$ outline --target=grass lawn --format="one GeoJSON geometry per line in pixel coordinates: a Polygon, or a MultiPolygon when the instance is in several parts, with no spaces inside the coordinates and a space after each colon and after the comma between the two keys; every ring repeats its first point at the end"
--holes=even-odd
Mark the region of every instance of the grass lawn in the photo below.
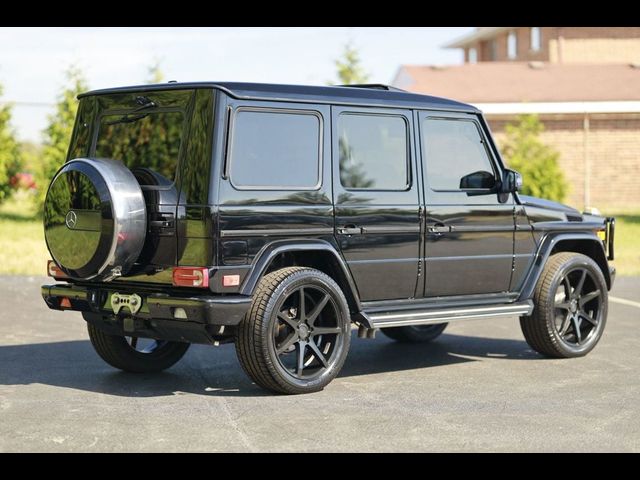
{"type": "Polygon", "coordinates": [[[613,263],[616,267],[618,275],[627,276],[634,276],[640,275],[640,213],[625,213],[617,214],[612,212],[607,215],[616,217],[615,243],[614,247],[615,259],[613,263]]]}
{"type": "Polygon", "coordinates": [[[32,203],[28,197],[28,193],[22,191],[0,207],[0,274],[41,275],[46,275],[46,262],[50,257],[44,241],[44,234],[41,220],[36,217],[31,207],[32,203]]]}
{"type": "MultiPolygon", "coordinates": [[[[46,275],[46,261],[50,258],[44,240],[44,234],[41,220],[35,216],[27,192],[20,192],[0,207],[0,274],[46,275]]],[[[618,275],[625,276],[640,275],[640,212],[626,212],[618,214],[607,211],[607,215],[615,216],[617,220],[616,228],[615,249],[616,258],[614,262],[617,269],[618,275]]]]}

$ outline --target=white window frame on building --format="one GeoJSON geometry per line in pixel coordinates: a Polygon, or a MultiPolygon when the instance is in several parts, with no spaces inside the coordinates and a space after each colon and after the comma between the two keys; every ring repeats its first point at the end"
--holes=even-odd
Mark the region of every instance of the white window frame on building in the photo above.
{"type": "Polygon", "coordinates": [[[477,50],[475,47],[471,47],[468,51],[468,63],[473,64],[477,63],[477,50]]]}
{"type": "Polygon", "coordinates": [[[530,27],[530,50],[533,52],[539,52],[541,48],[541,32],[540,27],[530,27]]]}
{"type": "Polygon", "coordinates": [[[489,56],[489,60],[494,61],[497,59],[497,43],[495,38],[489,40],[488,43],[489,56]]]}
{"type": "Polygon", "coordinates": [[[515,31],[509,31],[507,38],[507,58],[510,60],[515,60],[518,55],[517,35],[515,31]]]}

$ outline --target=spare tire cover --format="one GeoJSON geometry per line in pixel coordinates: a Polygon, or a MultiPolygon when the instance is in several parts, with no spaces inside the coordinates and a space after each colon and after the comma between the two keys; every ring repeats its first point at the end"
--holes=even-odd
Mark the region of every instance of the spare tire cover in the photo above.
{"type": "Polygon", "coordinates": [[[144,197],[136,178],[122,162],[106,159],[77,158],[66,163],[55,175],[49,187],[44,204],[44,226],[46,243],[53,260],[71,278],[83,280],[99,280],[108,281],[120,275],[126,274],[140,254],[145,240],[147,218],[144,197]]]}

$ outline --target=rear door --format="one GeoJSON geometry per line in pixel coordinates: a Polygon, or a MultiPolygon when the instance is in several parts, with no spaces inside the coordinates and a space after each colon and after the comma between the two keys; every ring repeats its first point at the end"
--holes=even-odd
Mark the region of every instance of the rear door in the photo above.
{"type": "MultiPolygon", "coordinates": [[[[170,90],[154,92],[132,92],[90,97],[82,101],[96,110],[96,125],[89,155],[100,158],[109,158],[121,161],[131,170],[140,185],[146,202],[147,218],[147,229],[144,248],[134,267],[123,281],[171,282],[170,272],[167,268],[177,264],[177,238],[176,217],[180,186],[179,165],[187,160],[185,154],[189,143],[188,138],[196,90],[170,90]]],[[[82,125],[78,124],[76,129],[80,130],[82,125]]]]}
{"type": "Polygon", "coordinates": [[[497,193],[499,168],[492,154],[480,124],[473,115],[419,112],[418,116],[425,192],[425,296],[429,297],[498,294],[508,294],[513,263],[514,215],[514,196],[497,193]]]}
{"type": "MultiPolygon", "coordinates": [[[[249,102],[232,99],[229,103],[229,129],[226,161],[219,183],[220,268],[230,273],[239,274],[242,282],[255,258],[267,244],[278,240],[307,239],[321,239],[333,242],[333,209],[331,199],[330,154],[330,133],[325,126],[329,118],[329,106],[322,105],[276,102],[249,102]]],[[[233,291],[236,287],[225,287],[222,291],[233,291]]]]}
{"type": "Polygon", "coordinates": [[[411,112],[405,110],[344,107],[332,107],[332,148],[336,238],[355,281],[362,301],[412,298],[415,294],[418,271],[420,238],[419,189],[414,175],[416,163],[413,145],[411,112]]]}

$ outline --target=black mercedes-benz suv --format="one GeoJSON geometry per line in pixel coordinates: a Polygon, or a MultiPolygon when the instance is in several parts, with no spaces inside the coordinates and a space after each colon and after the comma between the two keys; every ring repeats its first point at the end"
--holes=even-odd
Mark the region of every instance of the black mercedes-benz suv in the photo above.
{"type": "Polygon", "coordinates": [[[447,99],[414,94],[381,85],[326,87],[217,82],[213,83],[174,83],[99,90],[82,94],[67,159],[50,183],[44,208],[45,238],[52,258],[47,271],[58,283],[42,286],[42,295],[51,309],[81,311],[88,325],[89,337],[98,354],[112,366],[130,372],[158,372],[178,362],[192,342],[215,345],[233,341],[242,367],[257,385],[281,394],[319,391],[339,373],[349,350],[352,325],[358,327],[358,337],[371,338],[377,329],[400,342],[427,342],[441,334],[449,322],[490,317],[519,317],[524,336],[533,349],[550,357],[577,357],[592,351],[602,335],[607,316],[607,296],[616,272],[607,261],[613,259],[614,219],[585,213],[559,204],[518,194],[522,177],[505,167],[481,112],[472,106],[447,99]]]}

